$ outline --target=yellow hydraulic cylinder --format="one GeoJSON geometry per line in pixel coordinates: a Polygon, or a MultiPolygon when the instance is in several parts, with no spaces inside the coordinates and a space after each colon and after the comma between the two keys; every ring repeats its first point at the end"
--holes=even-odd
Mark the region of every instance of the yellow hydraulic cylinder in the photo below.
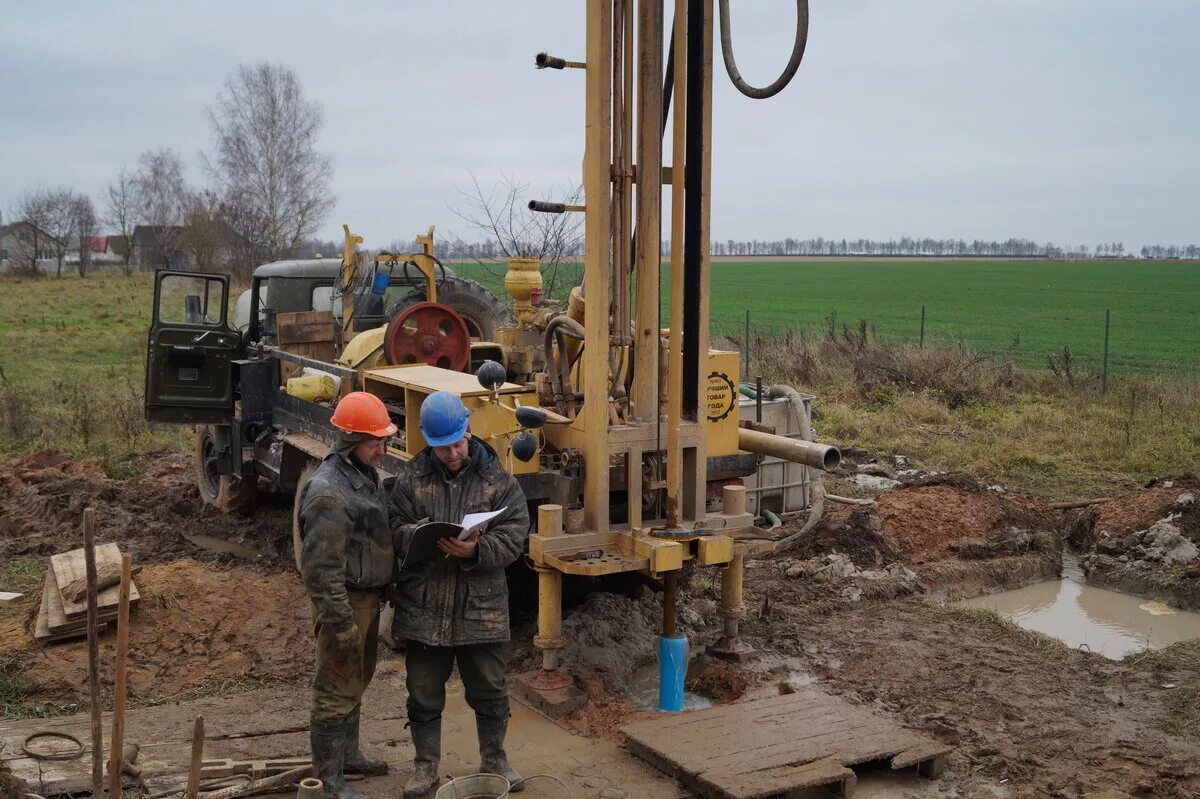
{"type": "MultiPolygon", "coordinates": [[[[535,566],[538,576],[539,597],[538,604],[538,632],[533,641],[535,647],[542,650],[543,671],[556,671],[558,667],[558,651],[566,645],[562,635],[562,616],[561,609],[562,587],[562,574],[554,569],[543,566],[535,566]]],[[[561,505],[548,504],[538,507],[538,534],[545,537],[562,535],[563,510],[561,505]]]]}

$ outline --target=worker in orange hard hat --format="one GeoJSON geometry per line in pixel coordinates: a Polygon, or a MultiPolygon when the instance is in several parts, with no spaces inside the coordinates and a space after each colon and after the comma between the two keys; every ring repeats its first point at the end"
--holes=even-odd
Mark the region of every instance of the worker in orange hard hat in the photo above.
{"type": "Polygon", "coordinates": [[[346,784],[344,773],[385,774],[388,764],[365,756],[358,745],[362,695],[374,674],[381,598],[392,577],[394,552],[383,485],[377,469],[385,455],[387,439],[398,430],[379,397],[363,392],[351,392],[339,402],[330,422],[341,431],[334,447],[301,490],[299,521],[301,541],[300,563],[304,584],[312,602],[317,653],[310,729],[314,774],[323,782],[326,799],[365,799],[346,784]]]}

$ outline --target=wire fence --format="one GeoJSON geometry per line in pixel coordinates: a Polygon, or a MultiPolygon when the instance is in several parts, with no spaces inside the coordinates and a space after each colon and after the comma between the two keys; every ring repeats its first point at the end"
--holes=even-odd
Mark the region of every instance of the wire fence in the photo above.
{"type": "Polygon", "coordinates": [[[832,311],[823,319],[780,324],[777,317],[763,324],[752,310],[747,308],[736,322],[727,316],[711,320],[710,335],[715,340],[725,340],[738,348],[748,369],[758,356],[755,349],[781,342],[804,341],[812,343],[852,335],[864,335],[876,342],[893,346],[966,347],[989,359],[1012,362],[1016,366],[1064,374],[1095,377],[1104,393],[1109,390],[1110,378],[1116,375],[1157,376],[1178,380],[1200,381],[1200,340],[1177,347],[1174,352],[1158,350],[1140,339],[1146,322],[1140,318],[1131,321],[1108,309],[1094,318],[1078,319],[1074,325],[1060,327],[1056,334],[1039,331],[1036,336],[1015,335],[1008,346],[995,346],[995,336],[964,334],[957,325],[940,324],[936,310],[924,304],[914,310],[909,329],[892,321],[884,330],[867,320],[844,318],[832,311]],[[1119,333],[1134,345],[1125,350],[1114,345],[1114,336],[1119,333]]]}

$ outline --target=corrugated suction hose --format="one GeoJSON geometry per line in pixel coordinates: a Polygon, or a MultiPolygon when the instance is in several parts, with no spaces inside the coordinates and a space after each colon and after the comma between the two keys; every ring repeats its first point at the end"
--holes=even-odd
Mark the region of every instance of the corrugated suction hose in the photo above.
{"type": "Polygon", "coordinates": [[[783,72],[773,83],[761,88],[751,86],[742,78],[736,64],[731,43],[729,0],[719,0],[720,24],[720,38],[723,58],[728,75],[735,86],[741,93],[753,99],[766,99],[777,94],[791,82],[802,60],[806,46],[809,24],[809,15],[808,0],[797,0],[797,23],[793,51],[783,72]]]}

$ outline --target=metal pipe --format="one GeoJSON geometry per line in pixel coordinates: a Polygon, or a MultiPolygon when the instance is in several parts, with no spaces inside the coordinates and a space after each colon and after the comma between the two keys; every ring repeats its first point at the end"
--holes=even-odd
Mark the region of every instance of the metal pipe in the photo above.
{"type": "Polygon", "coordinates": [[[666,638],[672,638],[676,636],[677,622],[678,580],[678,571],[671,571],[664,574],[663,583],[664,588],[663,597],[663,610],[662,635],[666,638]]]}
{"type": "Polygon", "coordinates": [[[534,200],[528,202],[528,209],[535,212],[554,214],[561,214],[569,211],[574,212],[586,212],[586,205],[580,205],[557,203],[534,200]]]}
{"type": "Polygon", "coordinates": [[[790,439],[783,436],[742,428],[738,432],[739,446],[742,450],[775,457],[827,471],[835,470],[840,463],[841,455],[837,447],[790,439]]]}

